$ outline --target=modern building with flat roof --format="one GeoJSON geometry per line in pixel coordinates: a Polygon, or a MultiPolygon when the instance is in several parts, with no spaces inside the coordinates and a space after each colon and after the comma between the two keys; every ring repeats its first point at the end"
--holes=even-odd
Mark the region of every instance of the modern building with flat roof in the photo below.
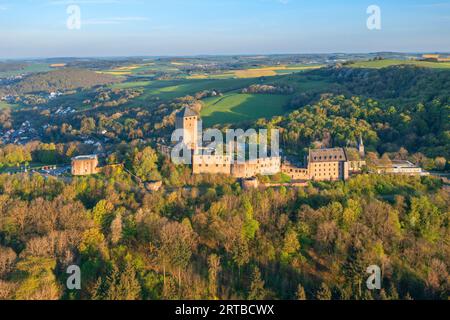
{"type": "Polygon", "coordinates": [[[389,164],[381,165],[377,165],[376,170],[378,174],[394,174],[403,175],[422,176],[426,176],[430,175],[420,167],[414,164],[409,161],[403,160],[394,160],[389,164]]]}

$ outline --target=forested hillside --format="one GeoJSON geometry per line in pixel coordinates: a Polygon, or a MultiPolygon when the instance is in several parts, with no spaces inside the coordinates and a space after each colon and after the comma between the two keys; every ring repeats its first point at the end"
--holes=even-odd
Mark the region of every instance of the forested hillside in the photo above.
{"type": "Polygon", "coordinates": [[[347,183],[313,184],[304,189],[269,189],[262,191],[242,191],[237,183],[224,177],[189,178],[188,171],[161,160],[157,167],[170,189],[152,194],[135,187],[129,177],[117,171],[110,171],[106,176],[77,179],[71,184],[38,176],[0,176],[0,299],[55,299],[68,298],[97,299],[235,299],[447,299],[449,287],[449,193],[440,188],[440,182],[430,178],[416,178],[361,175],[347,183]],[[375,264],[383,269],[383,290],[371,292],[365,289],[365,268],[375,264]],[[67,265],[81,265],[82,275],[82,291],[68,291],[65,287],[67,265]],[[179,185],[190,185],[190,188],[175,188],[179,185]]]}
{"type": "Polygon", "coordinates": [[[440,100],[443,104],[448,103],[450,94],[450,72],[447,70],[436,70],[425,68],[410,66],[395,66],[393,67],[378,69],[353,69],[349,68],[337,69],[333,69],[330,74],[331,78],[350,92],[355,95],[362,95],[376,99],[385,100],[396,99],[403,104],[411,101],[424,103],[436,99],[440,100]]]}
{"type": "Polygon", "coordinates": [[[268,121],[262,120],[258,121],[255,125],[280,129],[283,146],[291,152],[298,153],[316,143],[322,146],[343,146],[354,145],[361,135],[370,150],[382,154],[388,152],[397,152],[403,148],[412,154],[421,153],[433,158],[438,157],[450,158],[450,106],[437,99],[424,103],[411,104],[408,108],[393,104],[388,104],[370,98],[366,99],[355,96],[346,98],[342,95],[337,96],[326,96],[316,103],[299,108],[283,117],[276,117],[268,121]]]}
{"type": "Polygon", "coordinates": [[[7,88],[0,89],[0,93],[17,95],[20,94],[35,93],[48,92],[46,93],[61,91],[89,88],[97,86],[119,82],[120,78],[108,75],[102,74],[87,70],[77,69],[64,69],[43,73],[34,74],[26,77],[20,81],[7,88]]]}

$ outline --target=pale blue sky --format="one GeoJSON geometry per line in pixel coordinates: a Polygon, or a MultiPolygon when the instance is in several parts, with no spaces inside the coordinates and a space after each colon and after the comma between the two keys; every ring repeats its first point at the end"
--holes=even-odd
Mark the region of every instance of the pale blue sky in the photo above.
{"type": "Polygon", "coordinates": [[[351,52],[396,51],[409,52],[450,51],[450,1],[438,0],[216,0],[81,0],[77,1],[55,0],[0,0],[0,57],[113,56],[143,55],[147,56],[168,55],[303,53],[351,52]],[[382,30],[372,32],[366,28],[367,7],[374,4],[381,8],[382,30]],[[80,5],[82,26],[80,30],[69,30],[66,26],[68,15],[66,11],[71,2],[80,5]]]}

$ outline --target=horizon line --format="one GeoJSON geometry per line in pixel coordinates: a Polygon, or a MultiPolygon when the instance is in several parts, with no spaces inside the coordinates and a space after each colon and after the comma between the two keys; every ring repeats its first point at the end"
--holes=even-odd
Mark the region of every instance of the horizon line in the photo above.
{"type": "Polygon", "coordinates": [[[297,56],[320,55],[359,55],[382,54],[413,54],[417,55],[422,54],[450,54],[450,51],[437,51],[431,50],[429,51],[381,51],[359,52],[326,52],[304,53],[247,53],[199,54],[189,54],[185,55],[181,54],[151,55],[101,55],[57,56],[17,57],[0,57],[0,61],[13,60],[35,60],[58,59],[103,59],[140,58],[188,58],[211,57],[221,57],[244,56],[297,56]]]}

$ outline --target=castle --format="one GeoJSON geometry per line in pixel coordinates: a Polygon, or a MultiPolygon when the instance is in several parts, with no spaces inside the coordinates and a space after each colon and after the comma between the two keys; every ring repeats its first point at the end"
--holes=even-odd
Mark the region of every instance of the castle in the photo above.
{"type": "MultiPolygon", "coordinates": [[[[278,156],[268,156],[242,161],[236,161],[236,154],[228,155],[214,154],[214,151],[207,155],[199,151],[208,149],[198,145],[199,136],[201,136],[199,123],[200,117],[195,111],[187,107],[176,114],[175,124],[177,129],[182,131],[181,144],[185,146],[192,157],[192,174],[222,174],[239,178],[246,187],[251,188],[258,186],[257,175],[271,176],[282,173],[291,179],[290,185],[304,185],[308,181],[332,181],[347,180],[351,175],[361,173],[367,164],[365,158],[365,147],[361,136],[355,148],[332,148],[310,149],[302,164],[295,160],[278,156]]],[[[394,161],[388,165],[377,165],[375,172],[379,174],[391,174],[425,176],[430,174],[421,168],[407,161],[394,161]]],[[[85,155],[72,158],[71,172],[73,176],[87,176],[101,172],[97,155],[85,155]]],[[[157,143],[158,151],[169,157],[173,148],[162,139],[157,143]]],[[[159,180],[148,185],[149,190],[158,190],[162,184],[159,180]]],[[[237,146],[234,141],[226,147],[237,146]]]]}
{"type": "Polygon", "coordinates": [[[200,119],[199,115],[191,109],[187,107],[176,114],[176,118],[175,122],[176,128],[183,131],[183,142],[192,153],[192,168],[194,174],[220,174],[231,175],[237,178],[250,178],[259,175],[275,175],[281,171],[281,157],[268,157],[252,160],[248,160],[242,163],[238,163],[229,155],[205,155],[198,152],[202,147],[197,146],[198,132],[198,122],[200,119]]]}
{"type": "Polygon", "coordinates": [[[251,160],[247,160],[242,163],[236,163],[231,155],[204,155],[197,152],[199,148],[197,145],[198,131],[198,123],[200,116],[190,108],[186,107],[176,115],[176,129],[183,130],[183,142],[192,153],[192,168],[193,174],[218,174],[231,175],[237,178],[246,179],[261,175],[274,175],[281,172],[287,175],[294,181],[305,181],[309,180],[318,181],[328,181],[347,180],[351,173],[355,173],[360,172],[365,164],[364,158],[365,154],[364,144],[361,138],[356,152],[348,152],[343,148],[321,149],[311,149],[305,160],[305,166],[296,165],[286,160],[282,161],[281,157],[268,157],[251,160]]]}

